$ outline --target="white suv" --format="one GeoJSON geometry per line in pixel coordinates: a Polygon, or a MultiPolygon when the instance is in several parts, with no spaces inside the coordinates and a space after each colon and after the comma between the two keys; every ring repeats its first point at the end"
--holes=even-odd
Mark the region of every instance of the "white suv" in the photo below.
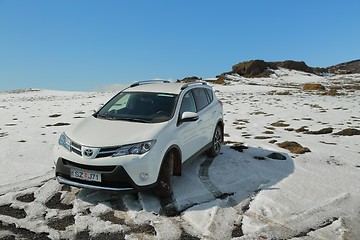
{"type": "Polygon", "coordinates": [[[184,83],[172,83],[165,81],[144,81],[135,83],[117,94],[98,111],[61,135],[54,149],[54,159],[56,167],[56,176],[59,183],[84,188],[121,191],[141,191],[151,188],[155,188],[158,195],[167,195],[171,193],[171,175],[180,176],[183,162],[204,152],[211,156],[219,155],[223,138],[223,131],[224,127],[222,103],[217,99],[211,86],[204,82],[184,83]]]}

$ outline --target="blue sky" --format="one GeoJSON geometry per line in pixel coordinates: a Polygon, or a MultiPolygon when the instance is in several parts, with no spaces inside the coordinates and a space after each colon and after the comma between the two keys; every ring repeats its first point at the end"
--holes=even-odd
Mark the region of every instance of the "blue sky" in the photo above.
{"type": "Polygon", "coordinates": [[[89,91],[113,84],[130,83],[139,80],[159,78],[177,80],[188,76],[213,77],[227,71],[236,63],[253,59],[262,59],[268,61],[296,60],[305,62],[310,66],[324,67],[360,58],[360,0],[332,1],[314,0],[292,1],[286,0],[218,1],[184,0],[180,1],[158,0],[108,0],[104,1],[82,0],[40,1],[0,0],[0,90],[35,88],[82,91],[89,91]]]}

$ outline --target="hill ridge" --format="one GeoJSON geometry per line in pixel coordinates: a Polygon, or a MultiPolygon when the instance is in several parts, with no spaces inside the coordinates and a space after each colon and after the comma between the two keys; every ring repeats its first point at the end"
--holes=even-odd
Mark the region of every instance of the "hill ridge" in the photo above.
{"type": "MultiPolygon", "coordinates": [[[[268,77],[273,74],[275,69],[283,68],[291,70],[295,70],[318,75],[322,76],[330,74],[347,74],[360,73],[360,59],[342,63],[323,68],[319,67],[311,67],[307,65],[304,61],[299,61],[289,60],[268,62],[260,59],[251,60],[240,62],[232,66],[232,71],[224,72],[216,76],[217,80],[215,81],[222,84],[227,74],[238,74],[241,76],[249,78],[264,77],[268,77]]],[[[177,81],[187,82],[192,81],[201,80],[202,78],[195,76],[189,76],[177,81]]]]}

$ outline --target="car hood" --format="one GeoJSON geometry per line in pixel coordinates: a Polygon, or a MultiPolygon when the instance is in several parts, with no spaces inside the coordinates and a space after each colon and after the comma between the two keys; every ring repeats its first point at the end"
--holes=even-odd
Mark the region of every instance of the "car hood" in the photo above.
{"type": "Polygon", "coordinates": [[[67,136],[73,141],[77,142],[79,144],[90,147],[106,147],[123,145],[141,142],[144,141],[153,140],[157,134],[169,122],[155,123],[142,123],[118,120],[112,120],[100,119],[90,116],[75,126],[66,131],[67,136]]]}

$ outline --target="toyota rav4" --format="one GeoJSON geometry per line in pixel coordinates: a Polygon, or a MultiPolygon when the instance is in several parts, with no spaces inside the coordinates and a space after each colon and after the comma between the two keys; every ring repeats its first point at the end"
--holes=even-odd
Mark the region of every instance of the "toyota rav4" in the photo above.
{"type": "Polygon", "coordinates": [[[142,191],[153,187],[159,195],[167,195],[171,193],[171,176],[181,176],[183,162],[204,152],[213,157],[218,155],[222,146],[224,128],[222,103],[217,98],[211,86],[204,82],[184,83],[172,83],[165,81],[144,81],[134,83],[117,94],[95,113],[61,134],[57,144],[54,148],[54,160],[56,167],[56,177],[59,183],[82,188],[121,191],[142,191]]]}

